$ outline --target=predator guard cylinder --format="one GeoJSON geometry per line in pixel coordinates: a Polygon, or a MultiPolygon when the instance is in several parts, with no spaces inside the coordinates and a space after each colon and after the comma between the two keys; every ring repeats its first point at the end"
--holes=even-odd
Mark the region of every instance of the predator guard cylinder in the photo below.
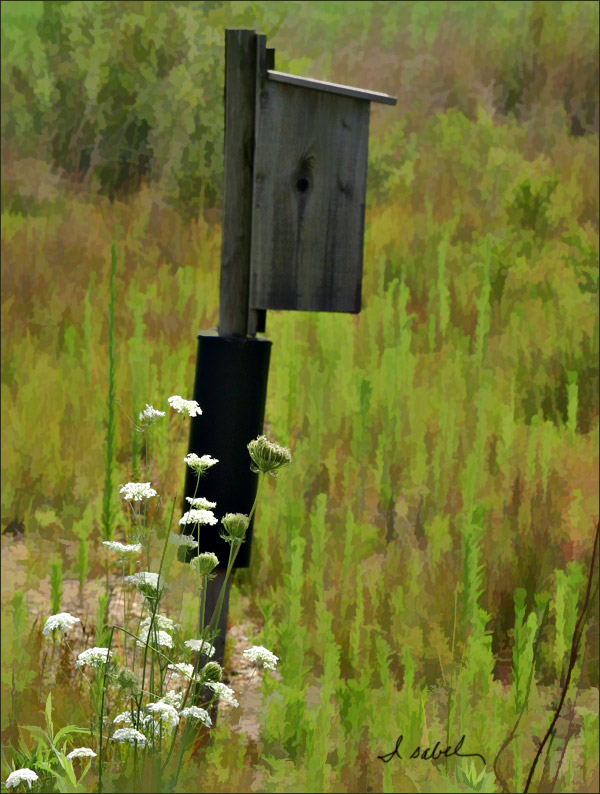
{"type": "MultiPolygon", "coordinates": [[[[257,491],[258,475],[250,470],[251,460],[247,447],[248,443],[262,434],[265,408],[269,364],[272,341],[267,339],[237,336],[219,336],[213,330],[200,332],[193,399],[200,405],[202,415],[190,418],[189,453],[210,456],[220,461],[202,474],[197,488],[197,475],[188,465],[186,473],[183,513],[191,508],[185,497],[202,497],[217,504],[213,511],[219,521],[227,513],[250,513],[257,491]]],[[[194,535],[199,542],[198,549],[188,550],[185,557],[187,562],[199,552],[214,552],[219,560],[219,567],[225,568],[229,558],[230,546],[220,536],[221,525],[203,525],[194,528],[189,524],[182,526],[181,532],[194,535]]],[[[247,568],[250,564],[253,518],[234,564],[233,568],[247,568]]]]}

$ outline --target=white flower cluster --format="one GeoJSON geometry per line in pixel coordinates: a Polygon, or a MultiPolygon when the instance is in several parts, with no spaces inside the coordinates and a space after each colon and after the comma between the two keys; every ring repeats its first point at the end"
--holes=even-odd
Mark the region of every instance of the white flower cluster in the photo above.
{"type": "Polygon", "coordinates": [[[206,640],[198,640],[192,639],[184,642],[184,645],[189,648],[193,651],[206,655],[210,658],[215,654],[215,650],[214,646],[210,645],[206,640]]]}
{"type": "Polygon", "coordinates": [[[279,657],[275,656],[273,653],[262,646],[252,646],[251,648],[243,651],[243,657],[247,659],[256,665],[262,664],[264,669],[268,669],[275,670],[279,657]]]}
{"type": "Polygon", "coordinates": [[[182,692],[173,690],[167,690],[164,694],[160,700],[161,701],[178,709],[182,707],[183,696],[182,692]]]}
{"type": "Polygon", "coordinates": [[[163,723],[170,732],[179,724],[179,716],[175,707],[163,700],[159,700],[146,706],[147,711],[154,715],[158,715],[159,721],[163,723]]]}
{"type": "Polygon", "coordinates": [[[31,790],[31,783],[38,780],[38,775],[32,770],[28,768],[22,768],[12,772],[8,777],[5,783],[5,788],[13,788],[18,786],[22,782],[26,782],[31,790]]]}
{"type": "Polygon", "coordinates": [[[214,459],[209,455],[204,455],[200,457],[195,453],[190,453],[184,458],[184,462],[195,472],[200,476],[209,468],[218,463],[218,459],[214,459]]]}
{"type": "Polygon", "coordinates": [[[138,543],[134,544],[124,544],[117,541],[103,541],[103,544],[111,551],[115,552],[122,558],[128,558],[134,556],[142,551],[142,545],[138,543]]]}
{"type": "Polygon", "coordinates": [[[192,400],[185,400],[179,396],[175,395],[168,398],[169,405],[177,412],[183,414],[188,413],[191,418],[202,414],[200,407],[196,401],[192,400]]]}
{"type": "Polygon", "coordinates": [[[212,502],[202,497],[198,497],[194,498],[190,497],[186,497],[186,499],[189,503],[192,508],[212,510],[216,507],[217,502],[212,502]]]}
{"type": "Polygon", "coordinates": [[[169,538],[169,542],[174,545],[178,547],[196,548],[198,546],[198,542],[190,535],[170,533],[169,538]]]}
{"type": "Polygon", "coordinates": [[[114,717],[113,724],[121,724],[126,726],[114,732],[113,738],[118,741],[125,741],[133,744],[136,739],[141,744],[153,745],[165,731],[171,733],[179,724],[180,716],[188,716],[188,713],[178,713],[182,706],[183,696],[181,692],[170,690],[158,701],[146,704],[145,713],[141,713],[138,720],[136,712],[132,715],[128,710],[114,717]]]}
{"type": "Polygon", "coordinates": [[[146,403],[146,408],[139,414],[139,418],[140,422],[145,423],[148,427],[155,422],[159,418],[165,416],[165,412],[160,411],[147,404],[146,403]]]}
{"type": "Polygon", "coordinates": [[[79,668],[88,664],[95,668],[99,668],[109,660],[113,656],[113,652],[104,647],[94,647],[86,650],[79,654],[75,666],[79,668]]]}
{"type": "MultiPolygon", "coordinates": [[[[179,629],[180,625],[175,623],[172,619],[157,613],[154,617],[154,626],[158,629],[173,632],[179,629]]],[[[147,617],[140,623],[140,629],[148,631],[151,621],[151,617],[147,617]]]]}
{"type": "Polygon", "coordinates": [[[131,716],[129,712],[124,712],[116,716],[113,721],[113,724],[123,723],[128,726],[133,726],[133,722],[131,716]]]}
{"type": "Polygon", "coordinates": [[[178,523],[182,525],[189,524],[214,525],[218,523],[218,520],[211,511],[202,509],[193,509],[186,512],[178,523]]]}
{"type": "Polygon", "coordinates": [[[124,728],[116,730],[112,738],[121,743],[127,743],[133,746],[136,744],[143,746],[148,742],[145,735],[139,731],[131,727],[124,728]]]}
{"type": "Polygon", "coordinates": [[[159,581],[159,574],[151,572],[138,572],[138,573],[125,577],[125,581],[134,585],[146,598],[153,599],[159,597],[165,586],[164,580],[159,581]]]}
{"type": "Polygon", "coordinates": [[[75,624],[80,622],[79,618],[73,616],[69,613],[59,613],[49,617],[46,621],[43,631],[44,636],[58,629],[64,632],[71,629],[75,624]]]}
{"type": "Polygon", "coordinates": [[[234,697],[234,690],[229,687],[225,684],[221,682],[207,682],[206,686],[215,692],[219,698],[235,707],[239,706],[238,701],[234,697]]]}
{"type": "Polygon", "coordinates": [[[194,665],[186,663],[177,663],[175,664],[169,664],[168,669],[173,673],[176,678],[183,676],[188,678],[192,678],[194,674],[194,665]]]}
{"type": "Polygon", "coordinates": [[[72,760],[75,758],[80,758],[87,757],[91,758],[96,757],[97,754],[90,748],[83,747],[81,748],[77,748],[73,750],[67,755],[67,759],[72,760]]]}
{"type": "Polygon", "coordinates": [[[144,483],[138,483],[130,482],[120,488],[120,493],[123,494],[123,498],[127,500],[141,501],[145,499],[157,496],[156,490],[150,487],[150,482],[144,483]]]}
{"type": "Polygon", "coordinates": [[[149,642],[148,641],[149,631],[149,627],[146,629],[141,631],[136,643],[138,647],[143,647],[148,643],[151,647],[155,647],[155,643],[162,647],[173,648],[173,638],[167,632],[156,629],[151,632],[149,642]]]}
{"type": "MultiPolygon", "coordinates": [[[[144,738],[144,742],[151,746],[153,743],[155,736],[159,734],[160,728],[160,723],[155,721],[151,715],[147,714],[140,714],[138,723],[136,714],[132,719],[130,712],[123,712],[113,720],[114,724],[124,724],[126,727],[122,731],[132,731],[140,732],[144,738]]],[[[117,737],[117,730],[112,738],[117,737]]],[[[126,737],[121,741],[128,741],[126,737]]]]}
{"type": "Polygon", "coordinates": [[[200,720],[209,729],[212,725],[212,721],[210,716],[206,710],[195,706],[189,706],[179,712],[180,717],[189,718],[200,720]]]}

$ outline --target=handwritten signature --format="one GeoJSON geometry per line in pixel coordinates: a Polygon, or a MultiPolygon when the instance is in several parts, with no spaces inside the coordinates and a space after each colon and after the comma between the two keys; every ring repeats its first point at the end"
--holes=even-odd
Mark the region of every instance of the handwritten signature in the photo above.
{"type": "MultiPolygon", "coordinates": [[[[460,753],[466,737],[463,735],[453,750],[450,744],[443,750],[438,750],[441,743],[437,742],[433,748],[428,747],[423,749],[419,746],[410,754],[410,759],[433,760],[437,760],[442,757],[448,758],[455,755],[459,757],[479,757],[486,766],[485,758],[479,753],[460,753]]],[[[403,735],[400,735],[396,742],[395,748],[391,752],[376,757],[387,763],[395,757],[402,759],[399,750],[403,740],[403,735]]]]}

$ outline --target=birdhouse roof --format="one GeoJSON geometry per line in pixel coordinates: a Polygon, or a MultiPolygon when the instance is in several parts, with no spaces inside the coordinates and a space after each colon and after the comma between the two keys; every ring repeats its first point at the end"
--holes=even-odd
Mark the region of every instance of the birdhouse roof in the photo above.
{"type": "Polygon", "coordinates": [[[322,81],[304,77],[300,77],[273,70],[267,70],[266,74],[268,80],[300,87],[318,90],[363,100],[391,105],[395,105],[397,101],[395,97],[382,93],[364,90],[359,88],[322,81]]]}

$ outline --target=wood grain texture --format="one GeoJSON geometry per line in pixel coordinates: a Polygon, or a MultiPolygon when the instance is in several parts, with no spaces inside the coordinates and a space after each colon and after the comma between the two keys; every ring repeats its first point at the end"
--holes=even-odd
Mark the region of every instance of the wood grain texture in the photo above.
{"type": "Polygon", "coordinates": [[[225,33],[225,139],[224,184],[219,313],[219,335],[237,334],[246,336],[248,328],[248,305],[251,239],[256,74],[256,33],[251,30],[237,30],[228,29],[225,33]]]}
{"type": "Polygon", "coordinates": [[[259,80],[257,107],[253,197],[250,302],[251,308],[348,312],[360,312],[369,117],[369,101],[267,80],[259,80]]]}
{"type": "MultiPolygon", "coordinates": [[[[258,99],[261,80],[266,79],[266,73],[268,68],[274,66],[275,58],[275,50],[272,48],[266,48],[266,36],[262,34],[257,34],[255,38],[256,48],[255,96],[255,117],[254,140],[256,142],[258,135],[258,99]]],[[[266,329],[266,310],[252,307],[249,302],[248,315],[248,325],[247,332],[249,336],[255,336],[259,332],[264,333],[266,329]]]]}

